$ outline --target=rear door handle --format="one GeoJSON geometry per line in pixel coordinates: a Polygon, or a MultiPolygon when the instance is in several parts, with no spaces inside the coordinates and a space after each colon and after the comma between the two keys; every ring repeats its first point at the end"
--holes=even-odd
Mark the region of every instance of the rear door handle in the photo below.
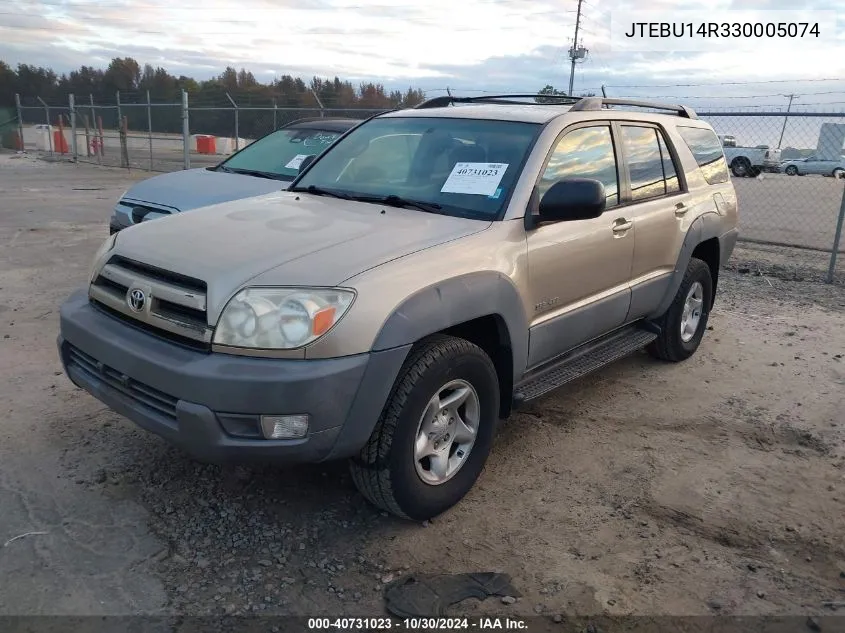
{"type": "Polygon", "coordinates": [[[612,229],[614,233],[623,233],[629,230],[633,227],[633,221],[628,220],[624,218],[618,218],[614,223],[612,229]]]}
{"type": "Polygon", "coordinates": [[[675,206],[675,212],[676,217],[681,217],[687,213],[688,209],[683,202],[678,202],[675,206]]]}

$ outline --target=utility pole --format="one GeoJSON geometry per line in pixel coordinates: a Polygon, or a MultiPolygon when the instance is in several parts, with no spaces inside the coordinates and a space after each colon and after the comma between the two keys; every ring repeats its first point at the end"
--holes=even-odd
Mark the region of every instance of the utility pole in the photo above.
{"type": "Polygon", "coordinates": [[[580,25],[580,21],[582,4],[582,0],[578,0],[577,12],[574,39],[572,47],[570,50],[571,66],[568,96],[572,96],[574,84],[574,76],[576,63],[576,59],[580,56],[582,59],[587,51],[578,49],[578,37],[580,25]]]}
{"type": "Polygon", "coordinates": [[[782,145],[782,141],[789,116],[788,116],[791,109],[791,106],[794,98],[798,96],[794,94],[782,95],[790,100],[789,101],[781,132],[780,137],[777,148],[780,149],[782,145]]]}

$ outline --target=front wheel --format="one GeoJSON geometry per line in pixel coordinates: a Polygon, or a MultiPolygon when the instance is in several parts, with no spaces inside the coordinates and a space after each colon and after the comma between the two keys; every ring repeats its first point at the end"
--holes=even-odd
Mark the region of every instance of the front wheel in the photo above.
{"type": "Polygon", "coordinates": [[[845,169],[839,168],[837,168],[833,170],[832,175],[835,179],[838,179],[845,178],[845,169]]]}
{"type": "Polygon", "coordinates": [[[736,158],[731,164],[731,170],[734,176],[739,177],[744,177],[748,176],[751,165],[749,160],[745,158],[736,158]]]}
{"type": "Polygon", "coordinates": [[[350,462],[352,478],[362,495],[379,508],[401,517],[419,520],[432,518],[458,503],[470,490],[481,473],[490,451],[499,409],[499,389],[496,371],[489,357],[477,346],[463,339],[439,335],[435,335],[417,344],[402,367],[381,416],[361,453],[350,462]]]}
{"type": "Polygon", "coordinates": [[[790,165],[792,166],[788,166],[785,170],[785,173],[790,176],[794,176],[798,174],[798,169],[794,165],[790,165]]]}
{"type": "Polygon", "coordinates": [[[658,321],[662,333],[650,345],[647,350],[653,357],[672,362],[679,362],[692,356],[699,346],[706,329],[710,309],[712,305],[713,284],[709,266],[701,259],[691,258],[683,279],[672,303],[667,311],[658,321]]]}

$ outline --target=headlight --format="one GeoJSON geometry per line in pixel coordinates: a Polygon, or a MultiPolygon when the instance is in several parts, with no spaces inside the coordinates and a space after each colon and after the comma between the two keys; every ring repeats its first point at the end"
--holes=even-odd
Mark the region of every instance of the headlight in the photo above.
{"type": "Polygon", "coordinates": [[[212,340],[216,344],[261,349],[292,349],[301,347],[316,340],[325,334],[338,322],[351,306],[355,296],[354,291],[342,289],[295,288],[249,288],[239,291],[228,303],[221,314],[212,340]]]}
{"type": "Polygon", "coordinates": [[[93,282],[94,276],[98,269],[98,264],[102,257],[114,247],[118,233],[116,233],[109,236],[98,249],[95,255],[89,271],[89,282],[93,282]]]}

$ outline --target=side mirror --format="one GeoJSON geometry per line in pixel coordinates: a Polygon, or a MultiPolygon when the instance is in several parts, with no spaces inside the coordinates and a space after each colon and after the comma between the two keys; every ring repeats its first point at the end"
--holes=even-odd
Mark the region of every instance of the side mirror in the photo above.
{"type": "Polygon", "coordinates": [[[596,218],[602,214],[606,206],[606,194],[604,184],[597,180],[584,178],[570,178],[558,181],[544,194],[539,203],[539,214],[538,221],[543,222],[554,222],[580,220],[596,218]]]}
{"type": "Polygon", "coordinates": [[[308,155],[303,159],[298,168],[298,173],[302,173],[306,167],[312,163],[315,159],[317,155],[308,155]]]}

